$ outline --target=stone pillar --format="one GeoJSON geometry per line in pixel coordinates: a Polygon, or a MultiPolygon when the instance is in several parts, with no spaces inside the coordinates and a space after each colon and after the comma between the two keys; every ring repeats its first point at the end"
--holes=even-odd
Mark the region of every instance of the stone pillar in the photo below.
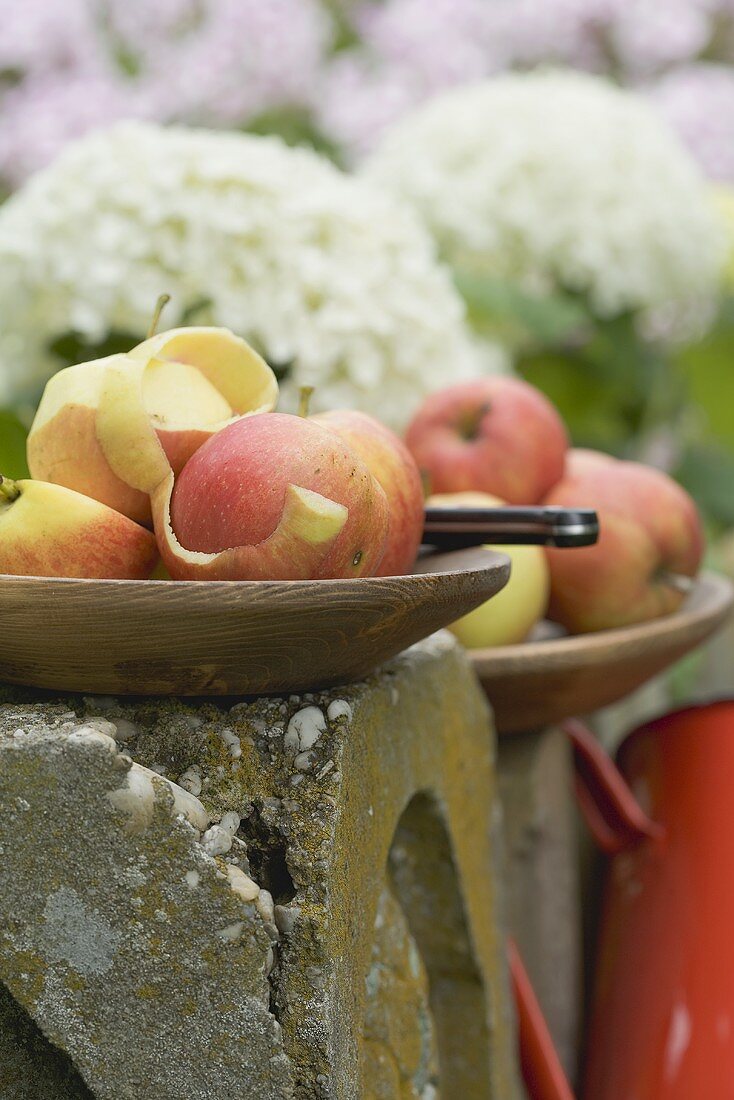
{"type": "Polygon", "coordinates": [[[508,909],[508,922],[518,945],[563,1065],[572,1081],[576,1071],[581,993],[581,932],[577,829],[573,798],[573,763],[569,744],[561,729],[551,728],[542,731],[508,735],[499,738],[498,775],[503,812],[506,861],[504,880],[508,909]]]}
{"type": "Polygon", "coordinates": [[[6,1055],[0,1073],[17,1084],[1,1096],[117,1100],[236,1100],[251,1096],[273,1098],[514,1100],[519,1094],[498,892],[498,812],[490,715],[465,659],[448,635],[440,634],[412,648],[368,682],[325,693],[250,701],[123,700],[73,697],[41,702],[31,693],[6,688],[0,711],[0,984],[0,1052],[6,1055]]]}

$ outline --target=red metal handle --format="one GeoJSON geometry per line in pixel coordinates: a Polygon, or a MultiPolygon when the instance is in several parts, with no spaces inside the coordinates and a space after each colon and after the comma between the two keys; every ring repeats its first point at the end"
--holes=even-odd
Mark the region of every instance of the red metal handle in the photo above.
{"type": "Polygon", "coordinates": [[[576,774],[576,795],[580,810],[599,848],[609,855],[630,849],[646,839],[661,839],[665,834],[663,827],[651,820],[639,805],[622,775],[588,728],[577,719],[569,719],[561,724],[573,745],[576,774]]]}
{"type": "Polygon", "coordinates": [[[531,1100],[574,1100],[574,1096],[559,1059],[540,1007],[514,940],[508,939],[509,968],[517,1012],[521,1069],[523,1078],[531,1100]]]}

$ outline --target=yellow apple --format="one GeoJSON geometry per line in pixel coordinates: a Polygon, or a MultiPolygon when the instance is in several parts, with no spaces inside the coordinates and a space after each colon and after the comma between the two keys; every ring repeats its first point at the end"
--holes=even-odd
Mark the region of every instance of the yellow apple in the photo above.
{"type": "MultiPolygon", "coordinates": [[[[544,616],[548,602],[550,585],[548,564],[543,548],[539,546],[501,546],[495,548],[511,559],[511,574],[508,584],[490,600],[451,625],[450,629],[467,649],[473,649],[519,643],[525,639],[535,624],[544,616]]],[[[449,494],[437,494],[430,497],[426,504],[445,507],[500,507],[506,502],[487,493],[468,491],[449,494]]]]}
{"type": "Polygon", "coordinates": [[[0,476],[0,574],[81,578],[148,579],[156,564],[158,553],[154,536],[151,532],[96,500],[59,485],[26,479],[15,482],[0,476]]]}

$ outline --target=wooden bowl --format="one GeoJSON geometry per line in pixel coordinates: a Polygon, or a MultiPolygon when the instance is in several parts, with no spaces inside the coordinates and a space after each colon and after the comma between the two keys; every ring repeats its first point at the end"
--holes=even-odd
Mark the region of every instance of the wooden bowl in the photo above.
{"type": "Polygon", "coordinates": [[[713,634],[729,615],[734,601],[734,589],[730,581],[720,575],[705,573],[697,581],[691,593],[678,611],[665,617],[628,627],[583,635],[557,637],[510,646],[473,650],[470,655],[476,672],[494,709],[496,725],[500,734],[543,728],[570,716],[587,714],[621,699],[683,656],[713,634]]]}
{"type": "Polygon", "coordinates": [[[384,661],[484,602],[503,587],[509,576],[509,560],[503,555],[479,547],[421,558],[414,574],[402,577],[280,582],[195,582],[54,579],[0,575],[0,680],[33,687],[106,694],[239,695],[309,690],[363,678],[384,661]]]}

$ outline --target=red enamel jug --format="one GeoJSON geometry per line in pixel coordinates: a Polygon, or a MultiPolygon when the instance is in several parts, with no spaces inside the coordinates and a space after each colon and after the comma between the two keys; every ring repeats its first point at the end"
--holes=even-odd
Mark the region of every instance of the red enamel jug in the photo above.
{"type": "Polygon", "coordinates": [[[581,805],[598,840],[614,857],[607,873],[583,1096],[588,1100],[732,1100],[734,1096],[734,700],[687,708],[641,726],[626,738],[618,754],[621,772],[629,785],[625,812],[616,818],[594,799],[594,780],[584,776],[583,753],[589,749],[575,740],[581,805]]]}

